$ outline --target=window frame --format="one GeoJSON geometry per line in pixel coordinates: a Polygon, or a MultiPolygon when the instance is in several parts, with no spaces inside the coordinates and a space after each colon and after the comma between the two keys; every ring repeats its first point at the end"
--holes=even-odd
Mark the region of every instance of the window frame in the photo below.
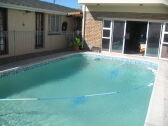
{"type": "Polygon", "coordinates": [[[110,19],[103,19],[103,23],[102,32],[102,44],[101,49],[102,51],[106,51],[110,52],[111,48],[110,50],[111,43],[111,41],[112,35],[111,37],[112,31],[112,20],[110,19]],[[109,39],[109,49],[103,49],[103,39],[109,39]],[[103,36],[104,30],[109,30],[110,32],[110,36],[109,37],[105,37],[103,36]],[[110,21],[110,27],[104,27],[105,20],[106,21],[110,21]]]}
{"type": "Polygon", "coordinates": [[[54,35],[61,34],[61,16],[60,15],[52,14],[48,14],[48,35],[54,35]],[[51,28],[55,27],[55,29],[54,30],[51,28]]]}

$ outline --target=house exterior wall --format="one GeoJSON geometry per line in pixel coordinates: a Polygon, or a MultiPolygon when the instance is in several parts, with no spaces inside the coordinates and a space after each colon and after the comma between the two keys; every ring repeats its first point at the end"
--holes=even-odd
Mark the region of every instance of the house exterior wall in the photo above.
{"type": "MultiPolygon", "coordinates": [[[[56,35],[47,35],[49,34],[46,35],[47,41],[46,39],[47,43],[46,41],[46,47],[48,50],[61,49],[66,48],[68,43],[67,44],[66,36],[64,35],[58,35],[60,34],[56,35]]],[[[68,24],[67,28],[67,32],[71,32],[71,34],[74,29],[74,22],[73,18],[68,17],[64,16],[61,16],[61,25],[65,20],[68,24]]],[[[46,21],[45,19],[46,23],[45,23],[46,25],[46,32],[48,28],[48,14],[46,14],[46,21]]]]}
{"type": "Polygon", "coordinates": [[[114,9],[113,6],[108,5],[104,6],[91,5],[87,5],[86,8],[85,24],[84,27],[85,27],[84,38],[87,46],[90,50],[93,47],[99,47],[101,48],[102,39],[102,35],[103,19],[106,18],[123,20],[127,20],[148,21],[153,21],[164,22],[168,21],[168,8],[158,5],[153,7],[153,10],[147,9],[147,11],[144,10],[146,10],[145,8],[140,6],[136,8],[136,7],[129,9],[129,6],[126,6],[122,8],[121,6],[116,6],[114,9]]]}
{"type": "Polygon", "coordinates": [[[28,12],[20,10],[8,9],[8,31],[15,31],[13,30],[18,31],[34,31],[35,29],[35,13],[33,12],[28,12]]]}
{"type": "Polygon", "coordinates": [[[8,10],[8,44],[8,49],[9,51],[8,56],[19,55],[30,53],[34,52],[35,40],[34,33],[33,33],[35,30],[35,13],[33,12],[29,12],[27,13],[24,11],[9,9],[8,10]]]}
{"type": "MultiPolygon", "coordinates": [[[[35,37],[36,23],[35,25],[36,17],[35,12],[28,12],[20,10],[10,9],[7,10],[8,24],[7,22],[8,28],[8,54],[4,55],[0,55],[0,58],[8,57],[12,56],[16,56],[30,53],[34,53],[39,52],[52,50],[63,49],[67,47],[67,43],[66,36],[64,35],[59,34],[49,35],[48,32],[48,14],[45,13],[44,16],[45,17],[44,22],[45,26],[44,27],[44,48],[35,49],[35,37]]],[[[66,16],[64,15],[61,16],[61,21],[60,25],[62,25],[62,22],[66,21],[68,22],[68,26],[67,31],[73,31],[74,25],[74,19],[66,16]]]]}

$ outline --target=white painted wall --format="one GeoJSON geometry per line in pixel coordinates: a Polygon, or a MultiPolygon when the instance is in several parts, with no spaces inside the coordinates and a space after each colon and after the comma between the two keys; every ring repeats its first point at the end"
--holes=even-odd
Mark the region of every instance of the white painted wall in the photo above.
{"type": "Polygon", "coordinates": [[[127,4],[129,5],[125,5],[121,4],[123,5],[87,5],[86,7],[86,11],[96,11],[100,12],[98,11],[103,12],[130,12],[145,13],[161,13],[168,14],[168,6],[163,5],[159,4],[155,5],[147,4],[149,5],[141,5],[143,6],[137,5],[133,5],[127,4]]]}
{"type": "Polygon", "coordinates": [[[122,3],[126,4],[130,4],[128,3],[133,4],[141,4],[139,3],[143,4],[142,3],[146,4],[144,3],[148,4],[146,3],[153,4],[164,4],[168,5],[168,1],[166,0],[78,0],[79,3],[86,4],[98,4],[96,3],[104,4],[102,3],[106,4],[104,3],[109,4],[109,3],[114,4],[124,4],[122,3]]]}
{"type": "MultiPolygon", "coordinates": [[[[67,45],[66,36],[64,35],[48,35],[47,33],[46,37],[47,41],[46,39],[46,47],[48,50],[61,49],[66,47],[67,45]]],[[[74,19],[66,16],[61,16],[61,24],[62,26],[62,24],[65,20],[68,24],[67,29],[67,31],[71,31],[71,33],[74,29],[74,19]]],[[[48,29],[48,14],[46,14],[46,21],[45,19],[46,23],[46,32],[48,29]]],[[[61,27],[60,25],[60,29],[61,27]]]]}
{"type": "Polygon", "coordinates": [[[8,9],[8,32],[9,30],[8,39],[8,43],[9,49],[8,47],[9,52],[9,56],[25,54],[28,53],[36,51],[34,49],[35,44],[35,39],[33,31],[35,31],[35,13],[33,12],[26,13],[25,11],[16,10],[12,9],[8,9]]]}
{"type": "MultiPolygon", "coordinates": [[[[35,12],[27,12],[22,10],[8,9],[8,16],[7,14],[8,20],[8,50],[9,50],[7,55],[0,55],[0,59],[1,58],[26,54],[30,53],[34,53],[39,52],[53,50],[66,48],[67,44],[66,36],[64,35],[57,34],[51,35],[48,34],[48,14],[45,14],[45,22],[44,20],[45,26],[45,35],[44,48],[36,49],[35,48],[35,25],[36,27],[35,20],[35,12]]],[[[73,18],[62,15],[61,18],[60,28],[62,26],[62,22],[66,21],[68,22],[68,26],[67,30],[69,31],[73,31],[74,29],[74,20],[73,18]]]]}

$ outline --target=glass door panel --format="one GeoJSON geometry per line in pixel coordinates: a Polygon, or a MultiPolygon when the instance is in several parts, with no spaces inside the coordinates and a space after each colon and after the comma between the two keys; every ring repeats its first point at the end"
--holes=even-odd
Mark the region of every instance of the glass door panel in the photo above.
{"type": "Polygon", "coordinates": [[[110,39],[107,39],[103,38],[102,41],[102,50],[105,51],[109,51],[110,39]]]}
{"type": "Polygon", "coordinates": [[[125,29],[125,21],[115,21],[113,22],[113,26],[112,41],[112,52],[122,53],[123,51],[123,46],[125,29]]]}
{"type": "Polygon", "coordinates": [[[103,32],[103,36],[104,38],[107,37],[109,38],[110,36],[110,30],[106,29],[104,29],[103,32]]]}
{"type": "Polygon", "coordinates": [[[110,49],[111,37],[112,25],[112,21],[110,20],[104,20],[103,24],[102,39],[102,51],[109,51],[110,49]]]}
{"type": "Polygon", "coordinates": [[[159,48],[161,33],[161,23],[156,23],[150,22],[149,24],[148,39],[147,45],[146,56],[157,57],[159,52],[159,48]]]}
{"type": "Polygon", "coordinates": [[[103,27],[106,28],[111,28],[111,20],[104,20],[104,24],[103,27]]]}

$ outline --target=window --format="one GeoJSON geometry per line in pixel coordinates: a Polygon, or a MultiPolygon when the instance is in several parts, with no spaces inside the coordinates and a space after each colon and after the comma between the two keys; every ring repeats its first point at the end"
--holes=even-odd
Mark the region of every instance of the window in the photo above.
{"type": "Polygon", "coordinates": [[[110,28],[111,26],[111,20],[104,20],[104,28],[110,28]]]}
{"type": "Polygon", "coordinates": [[[49,15],[48,18],[48,28],[49,34],[55,34],[56,32],[56,34],[60,32],[60,16],[56,15],[49,15]]]}
{"type": "Polygon", "coordinates": [[[103,25],[102,41],[102,50],[105,51],[109,51],[110,43],[111,39],[111,35],[112,29],[111,31],[112,27],[112,23],[111,20],[104,20],[103,25]]]}
{"type": "Polygon", "coordinates": [[[166,23],[164,24],[163,33],[163,43],[168,44],[168,23],[166,23]]]}
{"type": "Polygon", "coordinates": [[[168,23],[164,23],[163,28],[162,38],[161,45],[161,51],[160,56],[161,58],[165,58],[168,59],[168,23]]]}

